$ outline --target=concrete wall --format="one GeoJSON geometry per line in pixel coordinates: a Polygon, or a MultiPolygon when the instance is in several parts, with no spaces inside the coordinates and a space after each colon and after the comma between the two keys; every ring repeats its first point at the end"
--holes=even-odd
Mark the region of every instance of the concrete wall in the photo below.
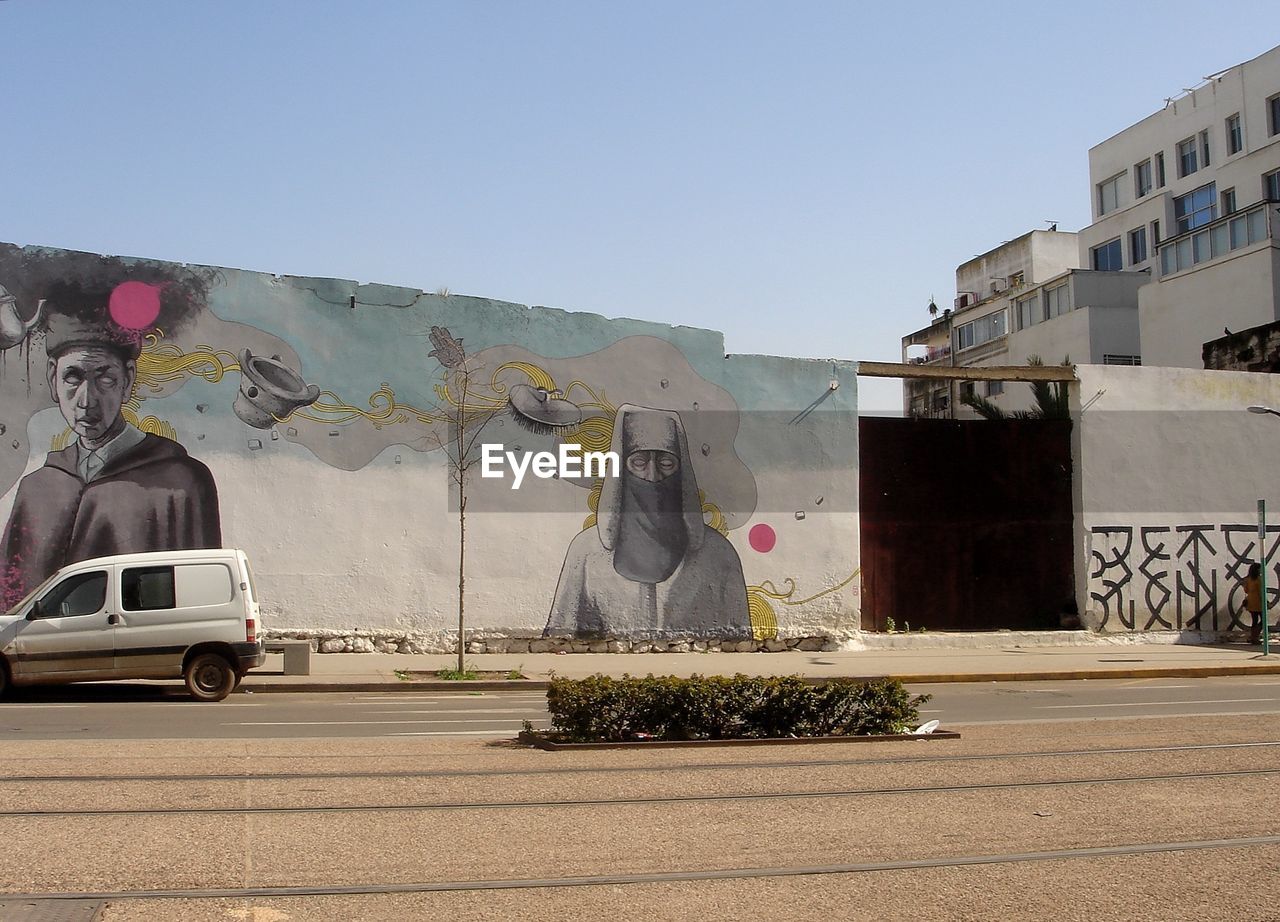
{"type": "Polygon", "coordinates": [[[1110,631],[1198,628],[1223,630],[1244,628],[1238,613],[1244,598],[1240,584],[1249,563],[1257,557],[1256,500],[1266,499],[1270,513],[1267,553],[1271,606],[1279,602],[1280,484],[1275,477],[1275,459],[1280,452],[1280,418],[1250,414],[1243,408],[1252,404],[1280,406],[1280,379],[1270,375],[1146,367],[1080,366],[1076,369],[1081,382],[1073,402],[1077,500],[1077,597],[1087,625],[1110,631]]]}
{"type": "Polygon", "coordinates": [[[383,628],[444,633],[456,623],[459,515],[449,456],[457,421],[518,456],[574,443],[595,449],[670,451],[676,470],[651,481],[627,473],[615,480],[527,477],[518,491],[507,480],[472,478],[467,495],[467,606],[470,627],[492,632],[728,636],[841,634],[858,626],[858,579],[856,376],[853,364],[725,354],[721,333],[335,279],[297,278],[0,245],[0,344],[0,524],[5,522],[3,576],[6,595],[20,594],[62,562],[107,553],[218,543],[246,548],[256,568],[268,626],[274,628],[383,628]],[[127,447],[96,477],[80,473],[78,439],[94,442],[92,428],[49,383],[50,352],[58,388],[84,388],[61,380],[77,346],[134,381],[97,383],[108,410],[147,435],[144,448],[127,447]],[[141,464],[146,451],[168,460],[165,469],[141,464]]]}
{"type": "Polygon", "coordinates": [[[1019,271],[1024,274],[1023,285],[1034,285],[1077,266],[1077,247],[1076,234],[1069,232],[1034,230],[959,265],[956,270],[957,294],[962,291],[973,291],[981,300],[992,295],[991,279],[1006,279],[1019,271]]]}
{"type": "Polygon", "coordinates": [[[1077,234],[1068,232],[1033,231],[1031,235],[1032,245],[1032,263],[1026,281],[1028,285],[1039,284],[1068,270],[1084,265],[1078,261],[1078,249],[1077,234]]]}
{"type": "Polygon", "coordinates": [[[1203,344],[1224,335],[1224,327],[1234,332],[1280,319],[1280,250],[1272,239],[1142,287],[1138,294],[1139,312],[1144,364],[1200,368],[1203,363],[1203,344]]]}

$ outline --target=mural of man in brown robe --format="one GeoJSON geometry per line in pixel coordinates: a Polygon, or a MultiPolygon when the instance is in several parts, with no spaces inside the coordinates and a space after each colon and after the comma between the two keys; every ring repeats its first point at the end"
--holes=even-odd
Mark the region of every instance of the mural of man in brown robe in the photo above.
{"type": "Polygon", "coordinates": [[[47,379],[50,391],[76,441],[62,450],[49,452],[44,466],[23,478],[2,540],[6,595],[20,598],[65,564],[91,558],[142,551],[220,547],[221,533],[216,485],[210,471],[174,441],[142,432],[127,423],[120,411],[132,393],[137,371],[139,337],[114,325],[104,311],[65,311],[51,299],[46,322],[47,379]]]}

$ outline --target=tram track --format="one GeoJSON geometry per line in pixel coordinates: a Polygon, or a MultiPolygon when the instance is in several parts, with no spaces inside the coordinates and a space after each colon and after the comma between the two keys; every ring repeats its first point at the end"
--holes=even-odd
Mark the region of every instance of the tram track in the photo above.
{"type": "Polygon", "coordinates": [[[959,793],[1113,784],[1131,784],[1280,775],[1280,768],[1230,770],[1017,781],[887,788],[866,788],[808,791],[775,791],[616,798],[585,798],[569,800],[523,800],[390,804],[363,804],[223,807],[211,806],[108,808],[59,810],[0,810],[0,819],[11,818],[81,817],[92,818],[130,816],[265,815],[356,813],[404,813],[408,812],[618,807],[788,800],[804,800],[959,793]]]}
{"type": "Polygon", "coordinates": [[[479,891],[632,885],[639,884],[872,873],[988,865],[1105,858],[1189,851],[1275,846],[1280,845],[1280,835],[1142,843],[1022,852],[1006,852],[854,863],[663,871],[646,873],[587,875],[533,878],[454,880],[331,886],[285,886],[44,892],[0,892],[0,897],[11,900],[90,901],[177,899],[181,900],[381,895],[459,891],[479,891]]]}
{"type": "Polygon", "coordinates": [[[1006,751],[931,755],[909,755],[874,758],[712,762],[640,765],[582,765],[530,768],[492,769],[453,769],[344,771],[209,773],[7,775],[0,778],[0,791],[7,785],[22,784],[162,782],[168,783],[321,780],[386,780],[529,777],[591,774],[667,773],[676,768],[681,771],[712,771],[792,769],[908,764],[917,765],[1028,759],[1089,757],[1280,748],[1280,739],[1215,743],[1085,749],[1006,751]]]}

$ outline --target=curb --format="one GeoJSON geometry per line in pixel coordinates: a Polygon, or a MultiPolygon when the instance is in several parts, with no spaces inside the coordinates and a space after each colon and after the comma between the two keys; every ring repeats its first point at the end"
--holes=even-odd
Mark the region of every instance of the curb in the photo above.
{"type": "Polygon", "coordinates": [[[741,738],[680,740],[660,739],[584,742],[559,742],[537,732],[521,731],[517,737],[517,742],[546,751],[570,751],[663,748],[731,748],[736,747],[871,742],[883,742],[961,739],[960,732],[939,729],[927,734],[908,733],[831,736],[805,736],[778,738],[741,738]]]}
{"type": "MultiPolygon", "coordinates": [[[[1246,675],[1280,675],[1280,662],[1252,665],[1233,665],[1190,667],[1153,667],[1142,669],[1094,669],[1035,672],[859,675],[804,678],[809,684],[820,684],[837,679],[868,681],[891,678],[909,685],[993,682],[1021,682],[1158,678],[1201,678],[1246,675]]],[[[549,680],[409,681],[352,681],[323,683],[309,682],[255,683],[249,676],[236,692],[269,693],[374,693],[504,691],[509,690],[546,691],[550,684],[549,680]]]]}
{"type": "Polygon", "coordinates": [[[383,693],[392,694],[431,691],[471,692],[476,691],[524,690],[545,691],[551,683],[543,680],[508,680],[496,681],[484,680],[468,681],[464,680],[406,681],[394,680],[378,682],[358,681],[347,681],[316,683],[301,682],[255,683],[248,676],[235,691],[258,693],[319,693],[334,692],[357,693],[383,693]]]}

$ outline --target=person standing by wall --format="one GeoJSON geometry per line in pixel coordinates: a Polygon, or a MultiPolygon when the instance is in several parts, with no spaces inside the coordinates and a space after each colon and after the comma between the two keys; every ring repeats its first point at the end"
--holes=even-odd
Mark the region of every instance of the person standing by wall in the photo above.
{"type": "Polygon", "coordinates": [[[1260,567],[1257,562],[1250,565],[1244,582],[1244,586],[1246,595],[1245,608],[1251,616],[1250,637],[1249,643],[1255,645],[1261,642],[1262,619],[1262,605],[1260,567]]]}

